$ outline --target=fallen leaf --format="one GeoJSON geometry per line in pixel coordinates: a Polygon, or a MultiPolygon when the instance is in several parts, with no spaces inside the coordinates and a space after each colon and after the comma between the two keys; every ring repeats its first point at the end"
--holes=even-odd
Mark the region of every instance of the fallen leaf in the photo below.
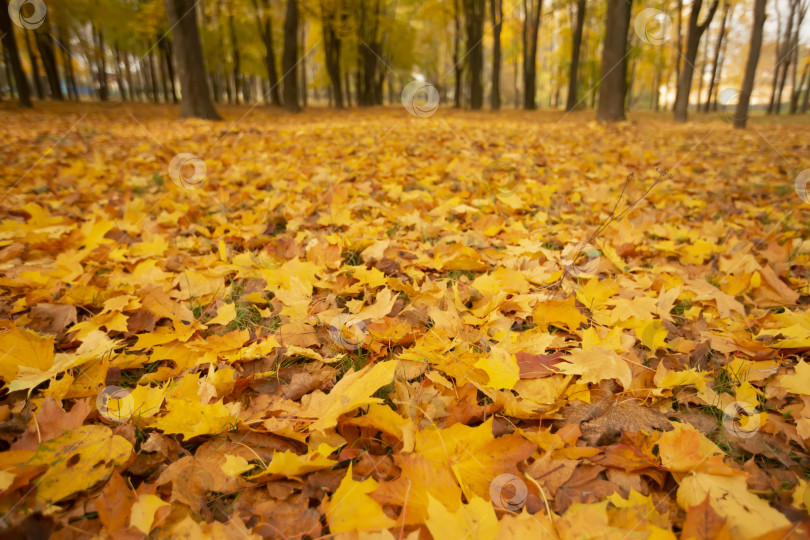
{"type": "Polygon", "coordinates": [[[378,363],[372,366],[368,366],[356,372],[347,374],[336,384],[328,395],[315,396],[318,392],[308,395],[312,397],[305,405],[308,416],[318,419],[309,426],[311,431],[327,429],[336,426],[338,417],[365,405],[383,402],[380,398],[371,397],[373,393],[393,380],[398,361],[387,361],[378,363]]]}
{"type": "Polygon", "coordinates": [[[132,445],[124,438],[113,434],[109,428],[96,425],[87,425],[67,432],[60,436],[40,444],[33,456],[22,464],[26,466],[49,465],[49,469],[37,481],[36,500],[42,502],[55,503],[75,493],[90,489],[96,484],[108,478],[115,467],[120,467],[128,461],[133,451],[132,445]]]}
{"type": "Polygon", "coordinates": [[[350,464],[344,478],[332,497],[324,501],[323,508],[326,519],[331,531],[338,533],[349,531],[358,531],[391,528],[396,523],[384,514],[381,506],[368,495],[379,486],[371,477],[359,483],[352,479],[352,468],[350,464]]]}
{"type": "Polygon", "coordinates": [[[700,472],[693,472],[682,481],[678,489],[677,496],[678,504],[686,510],[698,505],[708,497],[711,508],[719,515],[727,520],[728,532],[732,538],[752,539],[789,525],[789,521],[765,501],[747,490],[745,478],[741,476],[721,476],[700,472]]]}
{"type": "Polygon", "coordinates": [[[428,494],[428,518],[426,522],[428,529],[434,538],[451,538],[459,536],[482,539],[495,539],[499,532],[499,524],[493,508],[490,503],[479,497],[473,497],[468,504],[461,505],[457,511],[451,512],[440,502],[428,494]]]}
{"type": "Polygon", "coordinates": [[[713,509],[708,496],[700,504],[692,506],[688,509],[681,536],[685,540],[732,540],[727,526],[726,519],[722,517],[713,509]]]}

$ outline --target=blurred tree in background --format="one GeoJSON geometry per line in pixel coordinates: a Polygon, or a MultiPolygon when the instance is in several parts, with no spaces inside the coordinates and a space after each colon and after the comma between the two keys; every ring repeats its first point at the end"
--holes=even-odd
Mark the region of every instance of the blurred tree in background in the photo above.
{"type": "MultiPolygon", "coordinates": [[[[263,104],[297,111],[308,104],[367,107],[397,102],[404,86],[416,78],[434,86],[443,101],[473,109],[502,107],[584,109],[610,106],[611,112],[597,115],[604,120],[622,119],[626,110],[672,108],[677,121],[685,121],[689,111],[706,113],[737,106],[750,48],[755,0],[655,0],[647,2],[600,0],[526,0],[508,5],[500,0],[203,0],[194,4],[160,0],[6,0],[10,11],[0,19],[3,51],[0,81],[1,94],[16,97],[23,106],[31,105],[31,98],[76,101],[177,103],[188,97],[183,114],[214,118],[216,104],[263,104]],[[34,21],[38,3],[47,7],[47,15],[34,21]],[[619,7],[621,24],[610,23],[619,7]],[[207,99],[191,94],[205,94],[213,106],[198,105],[207,99]],[[185,33],[196,34],[198,39],[184,40],[185,33]],[[195,63],[191,80],[186,64],[195,63]]],[[[773,0],[765,5],[768,20],[760,46],[763,59],[756,73],[750,108],[770,113],[807,113],[810,91],[810,64],[802,33],[810,0],[773,0]]]]}

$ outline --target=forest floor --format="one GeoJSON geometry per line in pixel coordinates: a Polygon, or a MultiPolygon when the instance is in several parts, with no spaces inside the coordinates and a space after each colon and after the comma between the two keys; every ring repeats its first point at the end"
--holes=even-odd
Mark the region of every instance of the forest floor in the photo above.
{"type": "Polygon", "coordinates": [[[590,113],[461,112],[443,108],[423,119],[397,107],[337,112],[320,108],[295,116],[262,108],[223,107],[224,122],[178,120],[176,107],[40,104],[34,112],[0,111],[0,374],[0,528],[17,535],[45,530],[61,538],[154,536],[412,538],[807,538],[810,533],[810,311],[810,210],[806,192],[810,122],[756,117],[746,131],[734,131],[722,112],[676,126],[667,114],[630,114],[630,122],[601,126],[590,113]]]}

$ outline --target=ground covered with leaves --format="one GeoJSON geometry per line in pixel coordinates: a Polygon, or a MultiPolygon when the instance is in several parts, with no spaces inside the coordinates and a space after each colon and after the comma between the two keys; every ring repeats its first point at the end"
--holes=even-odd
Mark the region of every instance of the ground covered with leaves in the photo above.
{"type": "Polygon", "coordinates": [[[810,208],[794,190],[794,178],[808,166],[809,124],[756,119],[747,132],[734,131],[722,116],[677,127],[664,117],[640,116],[614,127],[592,123],[588,115],[440,112],[421,119],[402,109],[286,114],[226,107],[224,123],[176,120],[174,109],[142,107],[105,110],[89,105],[2,113],[0,232],[0,528],[12,535],[43,533],[63,538],[106,537],[425,538],[802,538],[810,534],[810,363],[810,270],[810,208]]]}

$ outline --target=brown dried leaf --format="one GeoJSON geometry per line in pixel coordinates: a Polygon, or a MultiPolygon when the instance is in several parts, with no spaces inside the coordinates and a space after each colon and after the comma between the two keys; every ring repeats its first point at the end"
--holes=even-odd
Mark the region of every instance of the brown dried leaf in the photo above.
{"type": "Polygon", "coordinates": [[[707,496],[702,503],[689,509],[683,527],[681,538],[683,540],[732,540],[726,524],[726,519],[719,516],[712,507],[707,496]]]}
{"type": "Polygon", "coordinates": [[[36,332],[55,335],[61,334],[68,325],[77,323],[77,313],[75,305],[52,304],[42,303],[32,307],[30,313],[31,321],[28,327],[36,332]]]}

